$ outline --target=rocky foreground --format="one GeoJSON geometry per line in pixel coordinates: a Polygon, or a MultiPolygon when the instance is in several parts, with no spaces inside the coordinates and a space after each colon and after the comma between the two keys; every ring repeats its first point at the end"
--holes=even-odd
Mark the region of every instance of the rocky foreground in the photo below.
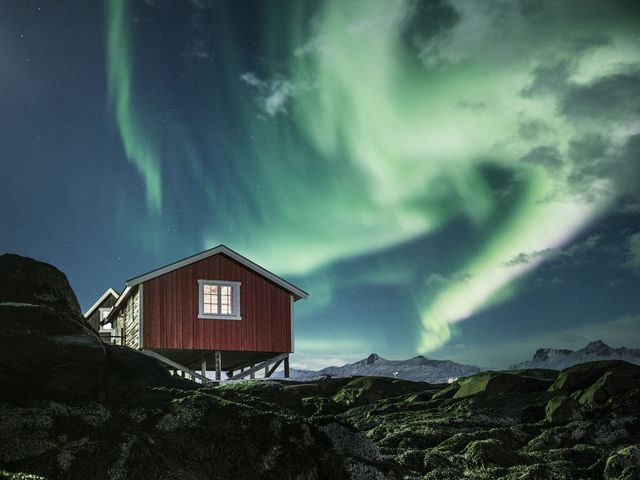
{"type": "Polygon", "coordinates": [[[255,381],[202,386],[169,376],[156,361],[127,348],[103,345],[83,321],[75,298],[63,274],[49,265],[12,255],[0,256],[0,479],[411,479],[640,479],[640,367],[620,361],[586,363],[562,371],[532,370],[480,373],[449,385],[414,382],[375,377],[325,378],[311,382],[255,381]]]}

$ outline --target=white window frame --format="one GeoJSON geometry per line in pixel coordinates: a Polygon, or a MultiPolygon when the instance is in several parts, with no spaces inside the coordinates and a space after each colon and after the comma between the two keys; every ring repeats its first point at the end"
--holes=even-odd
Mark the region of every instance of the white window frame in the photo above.
{"type": "Polygon", "coordinates": [[[113,326],[113,322],[107,322],[112,325],[110,326],[113,328],[108,329],[103,327],[102,321],[106,318],[107,318],[113,307],[101,307],[103,308],[99,308],[99,317],[100,331],[105,332],[110,332],[114,330],[113,326]],[[105,311],[106,313],[105,317],[102,316],[105,311]]]}
{"type": "Polygon", "coordinates": [[[237,320],[241,320],[240,290],[241,286],[241,282],[221,280],[216,280],[198,279],[199,305],[198,318],[201,319],[237,320]],[[204,285],[211,285],[220,287],[227,286],[232,287],[232,291],[234,296],[234,303],[235,309],[234,313],[229,315],[219,314],[208,314],[204,313],[204,285]]]}

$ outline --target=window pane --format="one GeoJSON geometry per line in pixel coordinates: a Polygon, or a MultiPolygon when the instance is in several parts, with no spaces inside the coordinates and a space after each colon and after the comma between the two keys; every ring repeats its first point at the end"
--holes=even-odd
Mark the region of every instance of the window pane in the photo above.
{"type": "Polygon", "coordinates": [[[232,285],[226,285],[222,284],[218,285],[209,283],[210,284],[202,284],[202,313],[210,315],[229,315],[238,315],[235,295],[237,295],[236,286],[232,285]]]}

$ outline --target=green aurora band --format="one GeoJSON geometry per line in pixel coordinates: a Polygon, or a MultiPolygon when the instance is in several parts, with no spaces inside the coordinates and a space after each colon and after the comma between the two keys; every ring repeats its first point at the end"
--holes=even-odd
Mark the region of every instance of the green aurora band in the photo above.
{"type": "Polygon", "coordinates": [[[133,65],[130,44],[130,17],[127,7],[127,2],[123,0],[107,2],[107,49],[106,53],[108,78],[109,101],[113,106],[120,134],[127,157],[144,179],[146,187],[148,209],[151,214],[160,216],[162,203],[161,176],[161,166],[158,154],[146,137],[141,121],[135,111],[132,95],[133,65]]]}
{"type": "MultiPolygon", "coordinates": [[[[570,154],[572,141],[590,134],[608,135],[622,143],[631,133],[624,119],[604,121],[588,118],[577,120],[558,111],[559,94],[535,86],[533,73],[538,65],[565,60],[571,65],[565,84],[585,85],[639,59],[635,30],[629,22],[593,22],[594,15],[574,13],[570,33],[560,14],[548,21],[530,22],[508,1],[500,11],[478,2],[450,1],[459,21],[431,36],[421,35],[417,3],[364,0],[289,5],[289,15],[265,15],[265,55],[271,68],[271,79],[230,70],[228,76],[246,88],[235,92],[238,111],[251,134],[243,159],[251,165],[253,188],[240,172],[235,178],[242,193],[233,205],[222,205],[212,188],[225,189],[203,173],[210,159],[194,148],[188,135],[179,137],[179,149],[192,178],[206,194],[218,227],[201,233],[204,248],[223,241],[281,274],[308,276],[353,256],[378,252],[437,232],[463,217],[483,238],[447,277],[457,280],[428,285],[425,278],[416,279],[411,268],[399,269],[395,278],[381,280],[411,287],[422,326],[414,349],[421,354],[443,345],[451,338],[454,324],[517,294],[518,280],[544,261],[544,252],[562,247],[610,205],[615,196],[611,179],[598,179],[587,202],[570,184],[576,161],[570,154]],[[508,192],[510,207],[506,210],[486,171],[496,167],[517,181],[517,194],[508,192]],[[559,166],[522,160],[541,145],[560,152],[559,166]],[[614,40],[576,51],[579,40],[606,34],[614,40]],[[527,262],[510,262],[523,253],[532,254],[527,262]],[[253,87],[255,104],[244,100],[253,87]],[[525,126],[543,125],[524,135],[525,126]],[[312,22],[305,7],[313,10],[312,22]]],[[[125,0],[110,0],[107,12],[107,61],[111,100],[127,157],[145,180],[150,215],[159,215],[163,202],[159,148],[141,127],[148,119],[139,118],[135,109],[138,99],[134,93],[133,52],[125,0]]],[[[350,280],[336,279],[336,286],[348,284],[350,280]]],[[[238,164],[239,158],[230,157],[229,165],[238,164]]],[[[235,65],[239,61],[229,56],[227,62],[235,65]]],[[[303,344],[313,350],[313,341],[303,344]]]]}

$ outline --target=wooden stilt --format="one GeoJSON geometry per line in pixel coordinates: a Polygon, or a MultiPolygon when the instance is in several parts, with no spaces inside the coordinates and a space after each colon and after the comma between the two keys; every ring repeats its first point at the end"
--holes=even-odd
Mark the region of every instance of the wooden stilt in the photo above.
{"type": "Polygon", "coordinates": [[[201,375],[204,377],[206,377],[207,369],[207,365],[206,358],[203,358],[201,364],[201,375]]]}
{"type": "Polygon", "coordinates": [[[175,369],[175,375],[180,377],[187,378],[187,374],[192,380],[197,378],[204,382],[210,381],[209,379],[186,367],[153,351],[142,349],[141,352],[151,357],[155,358],[169,367],[175,369]]]}
{"type": "Polygon", "coordinates": [[[252,373],[256,372],[265,368],[265,374],[267,378],[271,375],[283,360],[288,354],[282,354],[258,364],[251,368],[247,367],[245,371],[244,367],[242,372],[235,375],[231,372],[230,380],[238,380],[244,378],[252,373]],[[275,364],[269,369],[269,365],[273,364],[274,362],[275,364]]]}
{"type": "Polygon", "coordinates": [[[273,366],[271,367],[267,373],[267,377],[271,377],[271,376],[283,361],[284,360],[280,359],[279,360],[275,362],[273,366]]]}
{"type": "Polygon", "coordinates": [[[216,380],[220,381],[221,379],[221,368],[222,370],[221,363],[221,352],[219,351],[215,351],[215,356],[214,354],[215,360],[215,376],[216,380]]]}
{"type": "Polygon", "coordinates": [[[284,360],[284,378],[289,378],[290,376],[289,359],[288,355],[284,360]]]}
{"type": "Polygon", "coordinates": [[[250,368],[250,379],[255,379],[255,374],[254,367],[255,369],[255,364],[252,364],[250,368]]]}
{"type": "Polygon", "coordinates": [[[267,378],[268,377],[269,367],[267,366],[265,367],[264,378],[267,378]]]}

